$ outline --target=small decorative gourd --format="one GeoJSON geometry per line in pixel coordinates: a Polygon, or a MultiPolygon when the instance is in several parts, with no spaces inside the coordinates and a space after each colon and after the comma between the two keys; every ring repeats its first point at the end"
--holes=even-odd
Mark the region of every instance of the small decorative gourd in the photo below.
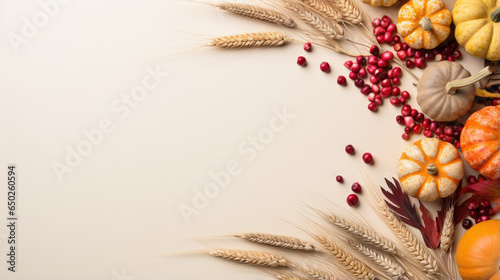
{"type": "Polygon", "coordinates": [[[492,73],[492,68],[488,66],[473,76],[461,64],[457,62],[442,61],[426,69],[420,79],[417,86],[417,101],[423,113],[424,113],[432,119],[438,121],[453,121],[467,113],[472,106],[474,101],[475,91],[474,83],[492,73]]]}
{"type": "Polygon", "coordinates": [[[459,272],[463,280],[496,280],[500,279],[500,220],[496,219],[484,221],[475,225],[466,232],[459,241],[456,254],[456,260],[459,272]]]}
{"type": "Polygon", "coordinates": [[[397,173],[403,190],[409,195],[425,201],[432,201],[440,197],[446,197],[452,194],[456,189],[464,174],[464,165],[462,160],[456,147],[450,143],[442,141],[436,138],[428,138],[419,140],[408,146],[399,159],[397,173]]]}
{"type": "Polygon", "coordinates": [[[463,46],[468,53],[477,57],[483,57],[491,61],[495,61],[500,60],[500,49],[499,45],[500,39],[500,9],[500,1],[494,0],[457,0],[454,6],[453,13],[453,20],[456,27],[455,32],[455,36],[459,44],[463,46]]]}
{"type": "Polygon", "coordinates": [[[451,31],[450,26],[452,22],[451,14],[442,0],[411,0],[400,8],[398,15],[397,28],[406,43],[411,47],[417,49],[432,49],[438,46],[439,44],[447,39],[451,31]]]}
{"type": "Polygon", "coordinates": [[[387,7],[391,6],[397,2],[399,0],[360,0],[364,3],[370,5],[374,7],[378,7],[382,6],[387,7]]]}
{"type": "Polygon", "coordinates": [[[462,131],[460,140],[463,156],[465,160],[471,168],[478,171],[482,175],[490,179],[500,179],[500,106],[488,106],[474,113],[468,118],[462,131]]]}

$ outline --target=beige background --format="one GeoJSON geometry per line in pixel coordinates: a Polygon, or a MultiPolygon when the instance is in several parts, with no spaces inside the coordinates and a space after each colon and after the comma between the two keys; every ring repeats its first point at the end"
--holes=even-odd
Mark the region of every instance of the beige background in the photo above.
{"type": "MultiPolygon", "coordinates": [[[[302,236],[302,232],[287,221],[298,224],[304,202],[315,203],[314,196],[327,198],[346,208],[345,199],[353,182],[361,180],[359,169],[364,170],[379,184],[385,177],[394,176],[397,159],[407,143],[401,139],[402,129],[394,119],[399,110],[386,102],[376,114],[366,110],[368,102],[352,84],[344,88],[336,85],[337,74],[349,74],[342,64],[347,58],[316,46],[312,53],[305,53],[298,42],[282,48],[228,51],[196,48],[210,36],[257,31],[276,30],[274,26],[235,17],[189,1],[99,1],[95,0],[58,2],[47,22],[43,23],[44,6],[35,1],[0,0],[1,19],[0,34],[0,85],[1,169],[14,162],[18,170],[18,273],[9,273],[4,262],[0,265],[1,279],[163,279],[269,279],[254,268],[235,265],[202,255],[164,256],[160,254],[224,246],[251,248],[247,243],[226,239],[203,237],[241,231],[261,231],[302,236]],[[238,165],[227,186],[208,200],[208,204],[186,223],[178,208],[183,204],[191,205],[196,192],[212,181],[210,173],[223,171],[228,163],[238,165]],[[270,137],[271,121],[283,108],[294,117],[270,137]],[[252,157],[248,140],[260,133],[270,141],[252,157]],[[151,90],[126,104],[126,98],[139,91],[145,80],[151,90]],[[88,155],[73,159],[69,167],[65,157],[79,147],[88,155]],[[363,165],[360,155],[367,150],[376,158],[373,166],[363,165]],[[37,16],[43,22],[23,35],[23,28],[37,16]],[[325,59],[334,68],[328,75],[319,71],[318,66],[325,59]],[[309,65],[303,69],[295,64],[298,55],[306,55],[309,65]],[[356,156],[348,156],[343,149],[350,142],[357,150],[356,156]],[[96,144],[87,147],[85,132],[94,134],[96,144]],[[54,164],[67,167],[59,179],[53,168],[54,164]],[[16,35],[25,39],[16,47],[11,41],[16,35]],[[151,70],[169,74],[151,79],[151,70]],[[345,184],[335,182],[336,174],[344,175],[345,184]],[[102,125],[106,132],[99,138],[95,133],[102,125]]],[[[6,253],[6,190],[0,190],[0,254],[6,253]]],[[[365,192],[357,209],[348,211],[368,219],[375,217],[367,205],[365,192]]],[[[405,75],[402,88],[410,89],[413,96],[409,103],[416,107],[415,92],[410,75],[405,75]]],[[[470,71],[481,69],[481,60],[468,57],[463,62],[470,71]]],[[[371,13],[381,17],[387,9],[367,9],[371,13]]]]}

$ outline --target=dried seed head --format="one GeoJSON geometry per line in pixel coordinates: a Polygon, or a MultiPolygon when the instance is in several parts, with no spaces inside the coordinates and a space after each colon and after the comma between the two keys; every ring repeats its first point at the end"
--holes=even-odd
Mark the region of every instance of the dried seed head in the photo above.
{"type": "Polygon", "coordinates": [[[249,33],[230,35],[221,37],[213,38],[207,45],[222,48],[245,48],[260,47],[279,46],[283,45],[287,42],[291,41],[291,39],[288,39],[285,33],[277,32],[264,32],[260,33],[249,33]]]}
{"type": "Polygon", "coordinates": [[[271,267],[284,267],[288,266],[288,262],[280,255],[266,252],[252,251],[245,250],[225,249],[219,249],[208,252],[210,253],[208,254],[218,257],[229,260],[235,261],[240,263],[257,265],[271,267]]]}
{"type": "Polygon", "coordinates": [[[244,234],[238,234],[234,236],[256,243],[277,247],[294,250],[309,251],[315,251],[314,246],[300,239],[293,237],[288,236],[276,235],[264,233],[248,233],[244,234]]]}
{"type": "Polygon", "coordinates": [[[220,2],[213,5],[221,9],[234,14],[246,17],[253,19],[272,23],[292,28],[296,27],[296,25],[292,18],[286,15],[274,10],[265,8],[259,6],[241,3],[227,2],[220,2]]]}

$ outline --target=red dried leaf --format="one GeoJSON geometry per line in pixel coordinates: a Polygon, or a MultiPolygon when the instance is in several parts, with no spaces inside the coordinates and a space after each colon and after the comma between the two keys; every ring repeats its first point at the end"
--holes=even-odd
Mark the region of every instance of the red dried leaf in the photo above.
{"type": "Polygon", "coordinates": [[[467,186],[462,189],[460,194],[472,193],[470,200],[474,201],[478,201],[481,199],[486,199],[493,203],[497,204],[495,208],[494,207],[495,214],[500,212],[500,180],[487,180],[472,184],[467,186]]]}
{"type": "MultiPolygon", "coordinates": [[[[422,214],[422,218],[424,225],[421,225],[420,229],[425,242],[426,246],[433,249],[437,249],[440,243],[441,232],[442,231],[438,229],[437,220],[432,219],[431,215],[428,209],[423,205],[421,201],[419,201],[420,206],[419,209],[422,214]]],[[[441,226],[442,229],[442,223],[441,226]]]]}
{"type": "Polygon", "coordinates": [[[398,181],[394,177],[393,179],[395,184],[391,183],[389,180],[385,179],[386,183],[390,190],[388,191],[381,187],[382,192],[389,201],[385,200],[388,206],[395,214],[398,218],[406,224],[415,228],[420,229],[421,225],[421,221],[414,204],[412,204],[409,197],[402,189],[398,181]]]}

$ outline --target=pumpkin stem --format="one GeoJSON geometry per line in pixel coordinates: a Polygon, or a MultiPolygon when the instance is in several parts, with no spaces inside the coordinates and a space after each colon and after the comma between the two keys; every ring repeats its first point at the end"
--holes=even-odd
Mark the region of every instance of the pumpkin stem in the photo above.
{"type": "Polygon", "coordinates": [[[438,169],[436,165],[435,164],[431,164],[427,166],[427,170],[430,175],[436,175],[438,173],[438,169]]]}
{"type": "Polygon", "coordinates": [[[490,19],[494,22],[496,23],[500,22],[500,8],[497,8],[497,9],[493,11],[490,15],[490,19]]]}
{"type": "Polygon", "coordinates": [[[430,31],[432,28],[432,24],[429,18],[427,17],[423,17],[420,21],[419,23],[423,30],[426,31],[430,31]]]}
{"type": "Polygon", "coordinates": [[[469,77],[452,81],[448,82],[446,85],[446,92],[453,95],[456,94],[457,89],[473,84],[478,81],[492,74],[493,72],[493,67],[489,66],[488,66],[476,74],[469,77]]]}

